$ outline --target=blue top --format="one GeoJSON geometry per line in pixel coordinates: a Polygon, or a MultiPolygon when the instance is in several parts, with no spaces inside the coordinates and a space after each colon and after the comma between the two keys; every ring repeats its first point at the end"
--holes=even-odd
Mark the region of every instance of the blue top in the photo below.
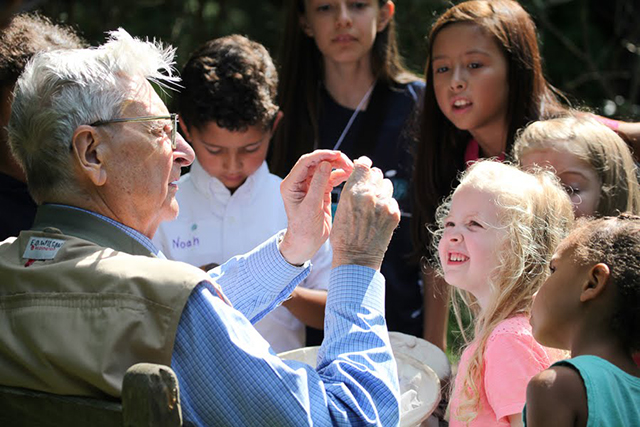
{"type": "Polygon", "coordinates": [[[332,270],[325,316],[325,340],[318,356],[318,370],[304,363],[279,359],[250,323],[258,320],[285,297],[305,276],[286,263],[278,250],[274,238],[248,255],[236,257],[210,272],[211,277],[224,289],[239,290],[236,295],[227,295],[237,310],[224,303],[208,283],[201,283],[194,290],[184,310],[178,327],[172,362],[172,367],[180,381],[182,408],[185,419],[199,425],[271,425],[275,426],[330,425],[397,425],[399,421],[399,387],[396,375],[396,365],[391,353],[384,316],[384,280],[379,272],[360,266],[343,266],[332,270]],[[258,285],[254,277],[260,277],[263,286],[258,285]],[[280,296],[274,301],[269,300],[275,294],[280,296]],[[290,283],[283,291],[283,283],[290,283]]]}
{"type": "MultiPolygon", "coordinates": [[[[586,390],[588,411],[587,422],[587,427],[609,427],[636,426],[640,425],[640,378],[629,374],[602,358],[590,355],[583,355],[574,358],[557,362],[553,366],[569,366],[573,368],[580,374],[586,390]]],[[[526,427],[526,406],[523,415],[524,423],[526,427]]]]}
{"type": "MultiPolygon", "coordinates": [[[[405,84],[385,84],[379,81],[372,92],[367,110],[359,112],[338,149],[354,159],[366,154],[373,162],[373,166],[380,168],[384,174],[394,184],[394,194],[402,213],[401,220],[393,235],[381,268],[386,281],[386,318],[389,329],[421,337],[423,332],[423,303],[420,268],[417,262],[410,262],[410,255],[413,251],[410,223],[411,217],[411,181],[413,164],[412,147],[415,110],[419,103],[426,85],[422,80],[405,84]]],[[[337,103],[325,89],[321,93],[321,104],[319,112],[319,139],[318,148],[333,148],[349,121],[354,111],[337,103]]]]}
{"type": "MultiPolygon", "coordinates": [[[[211,279],[223,289],[232,306],[218,294],[211,283],[203,281],[195,287],[185,306],[177,330],[171,365],[179,380],[183,415],[185,420],[200,426],[228,425],[239,426],[368,425],[393,426],[399,423],[399,387],[395,360],[392,354],[384,314],[384,278],[379,272],[363,266],[347,265],[332,269],[325,312],[325,339],[318,355],[317,369],[303,363],[279,359],[260,334],[251,326],[284,300],[309,273],[308,263],[303,267],[295,267],[288,263],[280,253],[275,236],[250,252],[235,258],[209,272],[211,279]]],[[[163,257],[149,239],[135,230],[96,213],[85,211],[103,219],[121,230],[156,255],[163,257]]]]}

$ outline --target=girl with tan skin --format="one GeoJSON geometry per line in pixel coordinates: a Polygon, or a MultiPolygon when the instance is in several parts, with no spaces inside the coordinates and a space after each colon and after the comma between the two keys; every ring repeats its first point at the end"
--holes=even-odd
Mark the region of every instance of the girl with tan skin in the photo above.
{"type": "MultiPolygon", "coordinates": [[[[434,225],[436,208],[458,183],[457,175],[466,169],[468,162],[482,158],[505,158],[511,151],[518,131],[531,122],[566,115],[566,109],[556,91],[544,77],[535,24],[530,16],[518,2],[510,0],[474,0],[462,2],[450,8],[440,16],[432,27],[428,39],[428,54],[425,70],[426,87],[420,120],[421,132],[415,155],[413,198],[415,202],[412,221],[412,232],[416,249],[428,259],[431,236],[425,225],[434,225]]],[[[640,124],[603,120],[630,143],[640,141],[640,124]]],[[[424,288],[435,290],[432,299],[442,299],[441,306],[446,306],[446,285],[432,279],[432,285],[424,288]]]]}
{"type": "MultiPolygon", "coordinates": [[[[320,148],[337,149],[352,157],[366,155],[394,183],[394,196],[403,211],[401,223],[393,238],[382,268],[386,281],[386,317],[389,329],[421,337],[443,347],[446,306],[438,301],[422,310],[421,273],[417,262],[410,263],[409,257],[413,249],[410,235],[411,199],[411,171],[413,163],[407,129],[411,123],[410,119],[424,88],[424,82],[404,68],[401,60],[396,39],[394,16],[396,5],[391,0],[289,0],[280,63],[281,67],[278,102],[285,115],[274,135],[268,159],[270,170],[284,177],[299,155],[320,148]]],[[[340,195],[335,192],[334,203],[340,195]]]]}

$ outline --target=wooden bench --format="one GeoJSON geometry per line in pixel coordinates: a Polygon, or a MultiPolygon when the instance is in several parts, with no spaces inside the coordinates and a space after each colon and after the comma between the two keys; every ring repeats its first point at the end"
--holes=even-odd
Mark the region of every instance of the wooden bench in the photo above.
{"type": "Polygon", "coordinates": [[[110,427],[114,426],[139,427],[183,427],[179,396],[178,382],[174,372],[168,366],[144,363],[133,365],[126,373],[123,381],[122,400],[106,400],[84,397],[65,396],[12,387],[0,386],[0,426],[49,427],[70,426],[110,427]]]}

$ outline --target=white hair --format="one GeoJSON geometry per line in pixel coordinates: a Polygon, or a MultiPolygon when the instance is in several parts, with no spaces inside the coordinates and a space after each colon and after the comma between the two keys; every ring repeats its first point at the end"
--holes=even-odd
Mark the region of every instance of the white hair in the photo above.
{"type": "Polygon", "coordinates": [[[78,126],[118,117],[125,103],[132,95],[126,84],[128,78],[141,77],[164,86],[177,85],[180,79],[175,74],[174,64],[175,48],[163,46],[160,42],[140,40],[129,35],[123,28],[110,32],[106,43],[98,48],[58,50],[39,53],[28,64],[16,84],[11,117],[8,128],[11,149],[26,173],[30,191],[35,201],[39,203],[46,202],[49,197],[73,189],[75,180],[70,165],[72,136],[78,126]]]}

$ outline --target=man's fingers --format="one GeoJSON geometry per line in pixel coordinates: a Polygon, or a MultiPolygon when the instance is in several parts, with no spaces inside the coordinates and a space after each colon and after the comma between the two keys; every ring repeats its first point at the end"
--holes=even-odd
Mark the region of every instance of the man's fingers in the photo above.
{"type": "Polygon", "coordinates": [[[389,179],[383,179],[381,183],[377,186],[378,191],[377,193],[378,197],[383,198],[391,198],[393,195],[393,185],[389,179]]]}
{"type": "Polygon", "coordinates": [[[308,189],[306,198],[310,200],[316,200],[318,204],[322,203],[325,197],[326,190],[331,174],[331,164],[328,162],[323,162],[318,165],[312,178],[308,189]]]}
{"type": "Polygon", "coordinates": [[[338,151],[326,150],[317,150],[313,152],[302,156],[298,161],[284,180],[285,186],[290,187],[297,188],[307,182],[309,182],[314,174],[316,167],[322,162],[329,162],[332,168],[337,170],[341,170],[348,175],[352,171],[354,166],[352,161],[344,154],[338,151]]]}
{"type": "Polygon", "coordinates": [[[367,168],[371,168],[372,164],[372,160],[366,156],[361,156],[353,162],[355,167],[356,163],[357,164],[366,166],[367,168]]]}
{"type": "Polygon", "coordinates": [[[346,183],[344,190],[347,190],[365,181],[370,178],[372,161],[367,156],[363,156],[353,161],[354,169],[346,183]]]}
{"type": "Polygon", "coordinates": [[[394,198],[390,198],[387,202],[387,207],[388,205],[389,212],[393,218],[392,224],[394,230],[397,226],[401,218],[401,211],[399,207],[398,203],[394,198]]]}
{"type": "Polygon", "coordinates": [[[351,171],[348,172],[342,169],[336,169],[331,172],[331,176],[329,182],[331,188],[333,188],[347,181],[351,173],[351,171]]]}

